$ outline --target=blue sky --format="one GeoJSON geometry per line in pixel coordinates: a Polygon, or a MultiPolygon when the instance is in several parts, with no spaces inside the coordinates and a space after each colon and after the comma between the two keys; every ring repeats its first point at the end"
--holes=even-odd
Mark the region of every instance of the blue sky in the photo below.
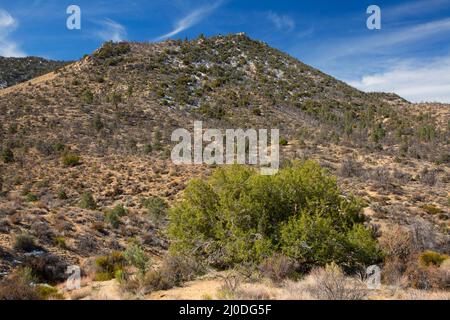
{"type": "Polygon", "coordinates": [[[157,41],[169,38],[192,38],[200,34],[211,35],[245,32],[253,38],[261,40],[298,58],[302,61],[366,91],[384,91],[395,92],[413,101],[429,101],[450,102],[450,0],[351,0],[285,0],[281,1],[247,0],[174,0],[132,1],[118,0],[18,0],[12,1],[0,0],[0,56],[17,56],[32,55],[55,59],[77,59],[99,47],[105,40],[157,41]],[[372,4],[379,5],[382,13],[382,30],[370,30],[366,27],[367,7],[372,4]],[[66,25],[66,9],[71,3],[81,7],[81,30],[67,30],[66,25]]]}

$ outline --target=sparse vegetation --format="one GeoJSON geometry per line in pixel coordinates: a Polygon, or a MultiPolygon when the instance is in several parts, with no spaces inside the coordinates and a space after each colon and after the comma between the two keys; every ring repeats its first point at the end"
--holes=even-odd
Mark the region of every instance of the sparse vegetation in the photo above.
{"type": "Polygon", "coordinates": [[[80,208],[85,209],[93,210],[97,209],[97,205],[95,200],[91,192],[87,191],[88,192],[83,193],[80,200],[79,205],[80,208]]]}
{"type": "Polygon", "coordinates": [[[96,281],[107,281],[115,278],[117,274],[122,272],[126,264],[126,260],[124,256],[121,252],[113,251],[108,255],[99,257],[95,260],[96,272],[95,277],[96,281]]]}
{"type": "Polygon", "coordinates": [[[419,257],[419,261],[421,266],[426,267],[434,266],[436,267],[440,267],[443,262],[449,258],[447,255],[440,254],[437,252],[431,251],[430,250],[423,252],[419,257]]]}
{"type": "Polygon", "coordinates": [[[157,197],[149,197],[151,198],[143,199],[141,203],[141,204],[147,211],[147,213],[150,219],[154,222],[159,224],[159,223],[163,222],[167,215],[168,206],[166,202],[161,198],[157,197]]]}
{"type": "Polygon", "coordinates": [[[5,163],[10,163],[14,162],[14,155],[11,149],[9,148],[4,148],[0,153],[0,159],[5,163]]]}
{"type": "Polygon", "coordinates": [[[72,153],[68,152],[68,153],[63,154],[61,159],[62,163],[65,167],[75,167],[81,164],[81,159],[79,155],[72,153]]]}
{"type": "MultiPolygon", "coordinates": [[[[210,270],[208,277],[194,282],[194,286],[223,277],[222,298],[276,299],[280,297],[309,299],[366,298],[354,273],[363,275],[366,265],[377,263],[382,269],[382,291],[369,292],[370,298],[448,297],[448,258],[448,235],[450,170],[447,165],[449,138],[448,106],[430,103],[412,104],[393,94],[361,92],[265,44],[241,34],[179,41],[171,40],[160,43],[108,43],[76,64],[25,85],[0,91],[0,278],[0,297],[59,299],[55,288],[67,279],[66,266],[85,262],[83,281],[116,279],[126,292],[113,292],[143,299],[152,291],[180,285],[210,270]],[[256,168],[213,165],[176,166],[170,161],[171,133],[201,118],[205,128],[280,128],[280,154],[282,171],[271,177],[261,176],[256,168]],[[25,281],[18,280],[18,260],[29,273],[25,281]],[[93,258],[113,251],[97,267],[93,258]]],[[[108,284],[94,284],[88,298],[104,298],[103,286],[108,284]]],[[[205,297],[218,298],[213,292],[205,292],[205,297]]]]}
{"type": "Polygon", "coordinates": [[[15,250],[18,250],[28,252],[33,250],[36,248],[36,244],[35,239],[31,235],[26,233],[21,233],[23,234],[17,234],[14,238],[14,242],[13,246],[15,250]]]}

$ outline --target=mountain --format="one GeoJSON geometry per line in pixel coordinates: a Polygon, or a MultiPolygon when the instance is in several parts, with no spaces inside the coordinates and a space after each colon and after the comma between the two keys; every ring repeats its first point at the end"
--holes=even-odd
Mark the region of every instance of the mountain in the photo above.
{"type": "MultiPolygon", "coordinates": [[[[240,34],[183,41],[167,41],[159,43],[106,43],[93,53],[56,71],[0,91],[0,272],[8,273],[29,256],[15,248],[17,236],[25,233],[34,237],[36,249],[62,269],[71,264],[92,265],[93,257],[124,249],[133,237],[158,259],[164,255],[168,245],[164,225],[153,215],[176,201],[190,179],[209,175],[215,166],[176,166],[170,161],[171,133],[178,128],[192,129],[194,120],[204,120],[203,128],[279,128],[284,142],[282,148],[283,167],[293,160],[313,159],[338,176],[339,185],[346,194],[361,196],[369,206],[366,212],[375,224],[409,226],[415,224],[430,226],[429,233],[435,235],[433,245],[448,248],[450,169],[450,106],[434,104],[412,104],[393,94],[362,92],[261,42],[240,34]],[[119,205],[124,205],[128,213],[124,215],[119,205]]],[[[59,272],[57,277],[48,276],[49,282],[62,280],[59,272]]]]}
{"type": "Polygon", "coordinates": [[[69,62],[47,60],[42,58],[35,57],[17,58],[10,58],[0,57],[0,89],[15,85],[19,83],[27,81],[31,79],[56,70],[68,64],[69,62]]]}

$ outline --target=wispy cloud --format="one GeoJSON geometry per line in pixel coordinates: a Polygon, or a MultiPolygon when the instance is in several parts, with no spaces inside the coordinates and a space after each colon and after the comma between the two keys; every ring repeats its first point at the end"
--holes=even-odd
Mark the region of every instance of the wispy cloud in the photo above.
{"type": "Polygon", "coordinates": [[[0,56],[11,57],[21,57],[26,55],[19,47],[17,43],[10,38],[10,33],[15,30],[18,24],[17,20],[16,20],[6,11],[0,8],[0,56]]]}
{"type": "Polygon", "coordinates": [[[400,28],[388,30],[384,29],[382,33],[351,38],[346,38],[337,40],[333,43],[327,43],[322,46],[319,51],[325,54],[315,56],[323,61],[336,60],[344,57],[359,56],[362,54],[371,54],[381,50],[385,54],[391,52],[395,52],[407,45],[417,45],[421,41],[429,41],[438,36],[448,37],[450,29],[450,17],[416,25],[411,25],[400,28]],[[327,50],[330,46],[334,49],[331,51],[327,50]]]}
{"type": "Polygon", "coordinates": [[[405,3],[399,5],[388,7],[383,10],[383,17],[390,19],[397,19],[401,17],[413,16],[418,15],[422,15],[426,13],[433,12],[441,9],[450,7],[450,1],[446,0],[417,0],[415,1],[409,1],[405,3]]]}
{"type": "Polygon", "coordinates": [[[104,20],[99,22],[99,23],[102,27],[102,29],[96,32],[97,36],[101,38],[104,41],[113,41],[117,42],[125,40],[127,36],[127,32],[125,27],[117,22],[110,19],[106,19],[104,20]]]}
{"type": "Polygon", "coordinates": [[[448,57],[442,57],[427,61],[416,61],[418,60],[403,61],[383,72],[364,76],[356,81],[349,81],[349,84],[364,91],[370,92],[371,91],[394,92],[407,99],[414,102],[435,101],[450,103],[450,56],[448,57]]]}
{"type": "Polygon", "coordinates": [[[223,0],[219,0],[211,5],[203,6],[196,9],[185,16],[175,23],[174,29],[170,32],[161,36],[157,37],[154,41],[160,41],[174,36],[188,29],[202,21],[219,7],[223,4],[223,0]]]}
{"type": "Polygon", "coordinates": [[[296,25],[295,21],[289,16],[287,15],[280,15],[273,12],[269,12],[267,16],[268,19],[274,24],[277,29],[282,30],[286,30],[291,31],[295,29],[296,25]]]}

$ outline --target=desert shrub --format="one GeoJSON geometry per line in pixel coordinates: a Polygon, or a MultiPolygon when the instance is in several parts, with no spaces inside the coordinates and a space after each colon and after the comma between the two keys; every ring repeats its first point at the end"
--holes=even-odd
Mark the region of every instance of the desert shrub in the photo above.
{"type": "Polygon", "coordinates": [[[30,193],[29,192],[26,196],[26,201],[29,202],[36,202],[40,199],[39,198],[36,194],[30,193]]]}
{"type": "Polygon", "coordinates": [[[383,249],[386,258],[395,258],[399,259],[404,262],[408,261],[411,255],[415,250],[411,233],[407,230],[398,226],[394,228],[389,229],[383,233],[383,235],[380,239],[380,243],[383,249]]]}
{"type": "Polygon", "coordinates": [[[64,298],[63,294],[60,293],[57,288],[47,285],[37,285],[35,289],[42,300],[63,300],[64,298]]]}
{"type": "Polygon", "coordinates": [[[107,97],[107,101],[111,103],[117,108],[118,106],[122,101],[122,95],[120,93],[113,91],[115,92],[110,93],[107,97]]]}
{"type": "Polygon", "coordinates": [[[58,199],[63,200],[67,200],[68,198],[66,191],[61,189],[62,190],[59,190],[57,195],[58,199]]]}
{"type": "Polygon", "coordinates": [[[94,236],[89,235],[84,235],[80,236],[77,242],[77,248],[80,253],[85,256],[89,256],[93,253],[97,251],[97,243],[94,236]]]}
{"type": "Polygon", "coordinates": [[[440,253],[429,250],[426,251],[420,254],[419,258],[419,262],[421,266],[425,267],[434,266],[439,267],[444,261],[448,259],[448,256],[440,253]]]}
{"type": "Polygon", "coordinates": [[[196,258],[183,255],[168,254],[164,259],[159,269],[157,270],[153,270],[147,273],[145,279],[145,283],[149,290],[166,290],[182,284],[185,282],[193,280],[197,276],[203,273],[205,269],[194,259],[196,258]]]}
{"type": "Polygon", "coordinates": [[[147,211],[147,213],[150,219],[155,222],[158,223],[162,222],[167,216],[168,205],[167,204],[164,199],[157,197],[149,197],[151,198],[143,199],[141,202],[142,207],[144,207],[147,211]]]}
{"type": "Polygon", "coordinates": [[[382,276],[385,283],[392,285],[400,285],[403,281],[404,274],[408,267],[412,258],[412,256],[415,252],[414,242],[413,237],[410,231],[404,228],[397,226],[397,227],[386,230],[380,239],[380,244],[385,254],[382,276]]]}
{"type": "Polygon", "coordinates": [[[36,247],[36,242],[34,238],[30,235],[26,233],[22,233],[15,236],[13,240],[13,247],[15,250],[24,251],[26,252],[34,250],[36,247]]]}
{"type": "Polygon", "coordinates": [[[33,274],[40,282],[54,284],[62,282],[66,280],[67,278],[66,272],[68,264],[64,259],[56,255],[49,253],[45,253],[37,256],[29,255],[31,256],[26,256],[23,262],[23,266],[27,267],[31,270],[33,274]]]}
{"type": "Polygon", "coordinates": [[[424,184],[429,185],[427,186],[432,186],[436,185],[437,181],[437,174],[435,170],[431,170],[427,168],[424,168],[420,173],[420,181],[424,184]]]}
{"type": "Polygon", "coordinates": [[[143,149],[144,154],[146,154],[147,155],[152,153],[153,149],[152,145],[150,144],[146,144],[144,147],[144,151],[143,149]]]}
{"type": "Polygon", "coordinates": [[[360,163],[355,160],[351,158],[348,158],[343,161],[340,168],[339,169],[339,175],[343,177],[347,178],[355,176],[357,177],[361,176],[363,168],[362,167],[361,163],[360,163]]]}
{"type": "Polygon", "coordinates": [[[82,99],[84,103],[88,104],[92,104],[93,100],[94,100],[94,96],[91,90],[87,89],[83,91],[82,95],[82,99]]]}
{"type": "Polygon", "coordinates": [[[100,257],[95,260],[95,281],[108,281],[115,278],[117,273],[122,271],[126,264],[126,260],[123,254],[117,251],[114,251],[108,255],[100,257]]]}
{"type": "Polygon", "coordinates": [[[126,54],[126,53],[130,52],[131,48],[129,44],[124,42],[116,43],[115,43],[111,41],[104,43],[102,47],[95,53],[94,52],[94,57],[101,59],[106,59],[115,57],[126,54]]]}
{"type": "Polygon", "coordinates": [[[200,257],[217,267],[227,267],[246,262],[259,263],[277,252],[281,252],[288,257],[294,259],[305,268],[334,262],[353,268],[360,264],[373,264],[382,257],[374,236],[364,226],[365,218],[362,214],[363,202],[353,197],[346,198],[342,197],[335,178],[331,176],[315,162],[309,161],[301,164],[296,163],[273,176],[261,176],[248,167],[238,166],[217,169],[208,181],[192,180],[185,190],[183,200],[170,210],[170,218],[169,233],[173,240],[170,250],[200,257]]]}
{"type": "Polygon", "coordinates": [[[10,163],[14,162],[14,156],[13,151],[9,148],[5,148],[1,150],[0,155],[0,159],[5,163],[10,163]]]}
{"type": "Polygon", "coordinates": [[[382,190],[392,191],[391,176],[391,174],[389,168],[385,167],[376,167],[371,173],[371,179],[376,182],[377,187],[384,189],[382,190]]]}
{"type": "Polygon", "coordinates": [[[101,115],[97,115],[99,114],[95,115],[93,121],[92,119],[92,124],[93,128],[97,131],[99,131],[104,128],[104,124],[100,116],[101,115]]]}
{"type": "Polygon", "coordinates": [[[450,283],[450,279],[448,275],[448,271],[439,269],[435,266],[424,267],[416,263],[417,264],[410,264],[408,268],[405,273],[408,279],[409,283],[413,288],[422,290],[443,289],[448,289],[450,283]]]}
{"type": "Polygon", "coordinates": [[[219,289],[217,295],[220,300],[233,300],[237,299],[241,291],[241,279],[239,275],[234,272],[232,272],[228,274],[221,277],[223,279],[223,283],[219,289]]]}
{"type": "Polygon", "coordinates": [[[436,215],[444,212],[443,211],[443,210],[433,205],[425,205],[421,207],[425,212],[431,215],[436,215]]]}
{"type": "Polygon", "coordinates": [[[311,278],[311,282],[306,286],[306,290],[314,299],[323,300],[362,300],[367,297],[368,293],[366,285],[351,278],[345,276],[342,270],[335,264],[330,264],[324,268],[314,269],[309,276],[311,278]]]}
{"type": "Polygon", "coordinates": [[[24,268],[16,271],[11,275],[5,278],[0,281],[0,300],[37,300],[42,299],[40,295],[32,284],[35,280],[32,276],[30,269],[24,268]]]}
{"type": "Polygon", "coordinates": [[[134,266],[138,271],[138,276],[143,278],[148,270],[151,264],[150,258],[148,256],[144,251],[141,246],[137,243],[133,243],[128,246],[124,253],[124,256],[128,264],[134,266]]]}
{"type": "Polygon", "coordinates": [[[119,217],[123,217],[127,215],[128,214],[128,210],[121,204],[117,204],[110,212],[113,214],[118,216],[119,217]]]}
{"type": "Polygon", "coordinates": [[[66,167],[73,167],[77,166],[81,164],[81,157],[73,153],[67,152],[69,153],[64,153],[61,158],[62,164],[66,167]]]}
{"type": "Polygon", "coordinates": [[[85,209],[94,210],[98,207],[97,206],[96,202],[91,192],[87,191],[88,192],[83,193],[80,200],[79,205],[80,208],[85,209]]]}
{"type": "Polygon", "coordinates": [[[287,146],[288,144],[288,142],[286,138],[282,137],[279,142],[281,146],[287,146]]]}
{"type": "Polygon", "coordinates": [[[294,277],[296,274],[297,266],[295,260],[292,259],[281,254],[276,253],[271,257],[266,259],[258,266],[258,270],[260,271],[262,275],[270,279],[275,283],[280,283],[285,279],[294,277]]]}
{"type": "Polygon", "coordinates": [[[105,222],[106,222],[112,226],[110,227],[117,228],[118,228],[120,224],[120,217],[116,212],[112,211],[109,211],[105,213],[105,218],[104,216],[105,222]]]}
{"type": "Polygon", "coordinates": [[[65,238],[61,236],[57,236],[59,237],[55,237],[53,240],[54,245],[60,248],[65,249],[67,248],[67,246],[65,238]]]}

